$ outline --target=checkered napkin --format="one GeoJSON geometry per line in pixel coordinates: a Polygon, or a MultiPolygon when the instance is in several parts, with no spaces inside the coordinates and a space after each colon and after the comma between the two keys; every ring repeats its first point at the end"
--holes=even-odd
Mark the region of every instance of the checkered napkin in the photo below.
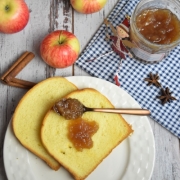
{"type": "MultiPolygon", "coordinates": [[[[106,34],[112,33],[111,31],[107,32],[104,24],[102,24],[97,32],[80,56],[75,64],[84,70],[91,75],[114,83],[114,76],[118,71],[119,82],[120,80],[121,86],[119,86],[126,91],[140,104],[142,108],[148,108],[151,112],[151,118],[153,119],[171,132],[180,139],[180,45],[170,52],[170,54],[165,59],[158,63],[152,64],[144,64],[134,58],[126,57],[126,60],[122,60],[122,64],[120,67],[120,57],[116,53],[112,52],[111,46],[110,42],[105,40],[106,34]],[[177,100],[162,105],[159,99],[156,97],[160,95],[160,89],[152,85],[148,86],[144,79],[148,77],[150,72],[155,75],[157,72],[160,78],[159,82],[160,82],[163,88],[169,87],[170,91],[177,100]],[[91,59],[96,58],[95,61],[91,59]],[[86,61],[91,60],[93,61],[86,61]]],[[[126,15],[130,15],[138,2],[138,0],[120,0],[117,4],[108,17],[108,19],[113,25],[115,27],[122,22],[126,15]]]]}

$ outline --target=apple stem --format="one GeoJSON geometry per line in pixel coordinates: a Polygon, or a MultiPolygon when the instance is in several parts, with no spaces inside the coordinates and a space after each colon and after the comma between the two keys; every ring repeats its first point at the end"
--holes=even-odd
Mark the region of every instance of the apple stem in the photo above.
{"type": "Polygon", "coordinates": [[[58,40],[59,44],[62,44],[61,38],[62,32],[61,30],[59,36],[59,42],[58,40]]]}
{"type": "Polygon", "coordinates": [[[7,11],[9,10],[9,6],[7,4],[5,7],[6,12],[7,11]]]}

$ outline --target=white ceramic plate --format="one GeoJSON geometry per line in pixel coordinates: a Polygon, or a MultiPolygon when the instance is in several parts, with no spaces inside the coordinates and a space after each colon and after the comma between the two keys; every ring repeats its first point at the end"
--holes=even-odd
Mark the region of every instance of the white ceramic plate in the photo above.
{"type": "MultiPolygon", "coordinates": [[[[134,133],[113,150],[111,154],[88,176],[87,180],[147,180],[151,178],[152,173],[154,165],[155,157],[155,146],[154,139],[151,127],[147,117],[143,116],[123,115],[127,122],[131,124],[134,130],[134,133]]],[[[10,123],[7,129],[4,144],[4,161],[6,173],[9,180],[73,180],[72,176],[63,168],[61,168],[57,171],[51,170],[43,161],[27,150],[19,143],[13,134],[10,123]]],[[[115,107],[120,108],[140,108],[137,102],[127,93],[122,89],[113,84],[103,80],[97,78],[82,76],[75,76],[73,77],[67,77],[67,79],[76,85],[79,89],[88,87],[95,88],[103,94],[112,102],[115,107]]]]}

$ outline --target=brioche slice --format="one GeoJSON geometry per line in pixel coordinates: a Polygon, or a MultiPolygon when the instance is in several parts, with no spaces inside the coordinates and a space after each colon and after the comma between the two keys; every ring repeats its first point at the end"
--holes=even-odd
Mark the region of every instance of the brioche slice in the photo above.
{"type": "MultiPolygon", "coordinates": [[[[71,141],[67,138],[68,130],[68,124],[72,121],[76,120],[66,120],[61,116],[56,113],[51,109],[46,115],[43,121],[41,131],[41,136],[42,142],[44,146],[52,156],[72,174],[76,180],[81,180],[86,178],[101,162],[117,145],[130,135],[133,131],[130,125],[125,121],[121,115],[117,114],[107,113],[91,112],[87,112],[83,114],[82,119],[89,121],[94,121],[98,123],[99,127],[98,131],[92,136],[93,143],[93,147],[89,149],[83,149],[83,151],[77,151],[74,147],[71,141]]],[[[99,92],[94,89],[90,88],[79,90],[73,92],[66,96],[66,98],[73,98],[77,99],[87,107],[106,108],[114,108],[110,101],[103,95],[99,92]]]]}
{"type": "Polygon", "coordinates": [[[64,78],[62,77],[54,77],[45,80],[39,83],[27,92],[20,101],[18,105],[15,110],[12,121],[13,130],[15,135],[22,145],[35,154],[47,163],[52,169],[57,170],[59,169],[60,165],[46,150],[43,145],[41,141],[40,134],[40,130],[43,118],[50,107],[54,104],[57,99],[61,98],[72,91],[77,90],[76,86],[64,78]]]}

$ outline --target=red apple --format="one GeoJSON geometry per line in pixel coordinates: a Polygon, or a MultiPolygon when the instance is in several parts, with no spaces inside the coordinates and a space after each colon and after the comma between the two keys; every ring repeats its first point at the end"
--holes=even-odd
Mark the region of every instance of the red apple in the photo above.
{"type": "Polygon", "coordinates": [[[107,1],[108,0],[70,0],[72,7],[77,11],[81,13],[88,14],[94,13],[100,11],[105,5],[107,1]]]}
{"type": "Polygon", "coordinates": [[[9,33],[15,33],[20,31],[25,28],[29,20],[29,10],[24,0],[0,0],[0,32],[11,34],[9,33]]]}
{"type": "Polygon", "coordinates": [[[41,43],[40,48],[40,53],[42,58],[46,63],[52,67],[57,68],[64,68],[72,65],[77,59],[79,55],[80,49],[80,45],[78,40],[75,35],[67,31],[63,30],[58,30],[49,34],[45,37],[41,43]]]}

